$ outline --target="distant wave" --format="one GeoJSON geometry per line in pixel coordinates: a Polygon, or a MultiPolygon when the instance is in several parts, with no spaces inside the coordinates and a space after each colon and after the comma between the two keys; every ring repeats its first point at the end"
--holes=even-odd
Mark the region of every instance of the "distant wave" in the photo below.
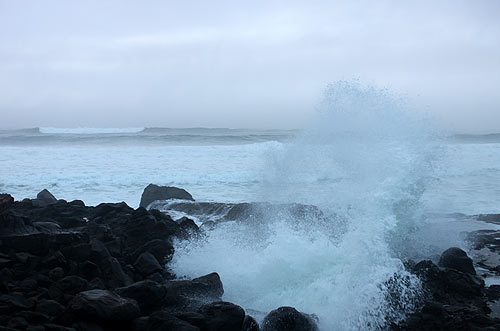
{"type": "Polygon", "coordinates": [[[64,128],[46,127],[42,127],[38,129],[40,133],[49,134],[109,134],[132,133],[138,133],[144,130],[144,127],[117,128],[90,128],[86,127],[74,128],[64,128]]]}
{"type": "Polygon", "coordinates": [[[293,130],[262,130],[240,129],[210,128],[186,128],[182,129],[166,128],[56,128],[45,127],[17,130],[6,130],[0,131],[0,145],[8,146],[31,145],[125,145],[202,145],[230,145],[260,143],[271,141],[283,142],[293,138],[297,132],[293,130]]]}

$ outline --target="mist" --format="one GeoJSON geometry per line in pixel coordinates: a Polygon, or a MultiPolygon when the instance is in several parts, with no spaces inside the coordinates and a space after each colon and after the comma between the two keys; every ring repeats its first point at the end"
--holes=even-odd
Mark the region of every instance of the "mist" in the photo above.
{"type": "Polygon", "coordinates": [[[367,1],[318,1],[305,3],[297,1],[260,1],[249,3],[188,1],[180,3],[171,1],[88,1],[82,2],[52,1],[0,1],[0,96],[1,128],[50,127],[119,127],[158,126],[169,127],[302,128],[313,114],[327,84],[340,80],[357,80],[385,88],[406,99],[416,111],[426,113],[453,131],[477,133],[500,132],[500,23],[498,19],[500,4],[495,1],[413,1],[409,2],[381,1],[375,3],[367,1]]]}

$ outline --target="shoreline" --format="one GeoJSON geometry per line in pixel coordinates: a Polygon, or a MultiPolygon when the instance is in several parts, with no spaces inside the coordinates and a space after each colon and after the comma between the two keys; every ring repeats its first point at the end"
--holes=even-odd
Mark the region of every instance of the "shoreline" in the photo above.
{"type": "MultiPolygon", "coordinates": [[[[294,330],[316,330],[318,320],[313,316],[302,313],[290,307],[279,307],[267,314],[260,326],[254,317],[243,307],[221,300],[224,290],[217,271],[191,280],[179,280],[166,269],[174,251],[172,239],[199,236],[204,230],[187,217],[175,222],[167,213],[141,207],[134,209],[123,203],[104,203],[90,207],[78,200],[70,202],[56,199],[45,189],[34,199],[15,200],[8,194],[0,194],[0,260],[1,272],[0,295],[0,324],[3,328],[39,330],[103,330],[121,328],[125,330],[157,330],[164,329],[187,330],[292,330],[285,322],[293,321],[298,326],[294,330]]],[[[387,324],[388,328],[395,330],[441,329],[446,330],[500,328],[499,312],[495,310],[500,298],[500,285],[490,284],[486,288],[483,275],[500,276],[500,261],[490,258],[500,252],[500,232],[492,230],[479,230],[469,234],[468,240],[473,244],[475,268],[470,269],[472,261],[462,250],[454,249],[445,251],[437,265],[428,260],[416,262],[407,261],[405,268],[420,278],[424,291],[420,308],[398,324],[387,324]]],[[[172,199],[171,192],[153,193],[149,200],[155,201],[158,195],[172,199]]],[[[481,216],[485,222],[500,222],[499,215],[481,216]]]]}

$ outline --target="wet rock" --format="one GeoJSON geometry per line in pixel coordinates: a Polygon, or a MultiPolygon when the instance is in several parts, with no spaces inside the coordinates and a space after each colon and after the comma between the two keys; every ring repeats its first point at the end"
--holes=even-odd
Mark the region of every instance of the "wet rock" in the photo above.
{"type": "Polygon", "coordinates": [[[166,291],[164,287],[153,281],[149,280],[145,280],[130,285],[126,287],[119,288],[115,291],[123,297],[131,298],[135,300],[138,304],[144,315],[158,309],[162,306],[166,291]]]}
{"type": "Polygon", "coordinates": [[[98,265],[89,261],[85,261],[79,265],[79,271],[82,276],[87,280],[91,280],[101,275],[101,271],[98,265]]]}
{"type": "Polygon", "coordinates": [[[195,326],[201,329],[201,330],[205,330],[206,328],[206,323],[205,316],[202,314],[198,312],[177,312],[173,315],[178,318],[189,323],[190,324],[195,326]]]}
{"type": "Polygon", "coordinates": [[[9,194],[0,194],[0,213],[6,210],[13,204],[14,200],[14,198],[9,194]]]}
{"type": "Polygon", "coordinates": [[[30,299],[27,299],[20,293],[13,292],[13,293],[1,295],[0,298],[0,303],[5,305],[9,307],[11,311],[12,310],[28,310],[32,309],[35,305],[34,301],[30,299]]]}
{"type": "Polygon", "coordinates": [[[281,307],[277,309],[270,312],[264,319],[262,326],[262,331],[314,331],[318,330],[316,324],[312,318],[307,315],[302,313],[298,311],[292,307],[281,307]]]}
{"type": "Polygon", "coordinates": [[[45,331],[77,331],[73,328],[71,328],[55,324],[49,323],[47,323],[43,325],[45,329],[45,331]]]}
{"type": "Polygon", "coordinates": [[[133,282],[130,279],[124,272],[119,262],[116,258],[112,257],[107,249],[103,243],[98,240],[92,240],[91,245],[91,253],[90,260],[94,263],[99,266],[105,279],[107,284],[112,288],[127,286],[133,282]]]}
{"type": "Polygon", "coordinates": [[[36,304],[36,308],[35,311],[49,316],[56,317],[60,315],[65,311],[65,307],[58,302],[54,300],[41,300],[36,304]]]}
{"type": "Polygon", "coordinates": [[[60,251],[56,251],[43,258],[42,261],[44,267],[51,269],[58,267],[63,267],[67,265],[67,261],[65,257],[60,251]]]}
{"type": "Polygon", "coordinates": [[[142,253],[146,252],[150,252],[156,258],[158,262],[162,263],[166,263],[174,252],[174,249],[172,244],[165,240],[159,239],[153,239],[144,244],[144,245],[135,251],[132,256],[135,261],[142,253]]]}
{"type": "Polygon", "coordinates": [[[148,321],[147,330],[152,331],[174,330],[179,331],[200,331],[199,328],[169,313],[164,311],[160,311],[152,314],[148,321]]]}
{"type": "Polygon", "coordinates": [[[140,206],[145,208],[152,202],[156,200],[181,199],[194,201],[193,197],[188,192],[181,188],[164,186],[160,186],[153,184],[149,184],[144,190],[141,197],[140,206]]]}
{"type": "Polygon", "coordinates": [[[256,320],[252,317],[248,315],[246,315],[243,322],[242,331],[259,331],[260,329],[259,325],[256,320]]]}
{"type": "Polygon", "coordinates": [[[143,276],[147,276],[160,271],[163,269],[157,260],[152,254],[148,252],[143,252],[137,259],[134,264],[135,269],[143,276]]]}
{"type": "Polygon", "coordinates": [[[46,189],[43,190],[37,194],[37,200],[41,201],[43,203],[48,204],[57,202],[57,200],[52,193],[51,193],[46,189]]]}
{"type": "Polygon", "coordinates": [[[199,311],[205,318],[205,330],[210,331],[239,331],[242,329],[245,313],[242,308],[234,304],[228,302],[224,302],[215,302],[201,306],[199,311]]]}
{"type": "Polygon", "coordinates": [[[13,317],[8,321],[7,326],[7,327],[12,329],[15,330],[26,330],[26,329],[29,325],[27,321],[24,318],[20,317],[13,317]]]}
{"type": "Polygon", "coordinates": [[[10,210],[0,214],[0,236],[24,235],[26,234],[33,233],[37,231],[34,227],[32,222],[29,218],[25,216],[10,210]]]}
{"type": "Polygon", "coordinates": [[[167,304],[175,304],[179,303],[179,297],[190,298],[200,298],[209,301],[219,301],[224,292],[222,283],[218,274],[216,273],[213,273],[191,280],[170,281],[165,284],[167,291],[167,296],[166,298],[167,304]]]}
{"type": "Polygon", "coordinates": [[[65,277],[56,283],[63,292],[67,294],[74,294],[87,290],[88,286],[88,281],[80,277],[72,275],[73,276],[69,276],[65,277]]]}
{"type": "Polygon", "coordinates": [[[49,271],[49,276],[51,279],[56,281],[64,277],[65,273],[62,267],[57,267],[49,271]]]}
{"type": "Polygon", "coordinates": [[[476,274],[473,264],[472,259],[468,257],[466,252],[461,249],[456,247],[452,247],[443,252],[441,256],[438,264],[439,266],[454,269],[466,273],[474,275],[476,274]]]}
{"type": "Polygon", "coordinates": [[[124,298],[110,291],[104,290],[89,290],[76,295],[74,299],[69,303],[69,307],[73,313],[84,320],[121,321],[131,321],[140,315],[140,311],[136,302],[131,299],[124,298]]]}

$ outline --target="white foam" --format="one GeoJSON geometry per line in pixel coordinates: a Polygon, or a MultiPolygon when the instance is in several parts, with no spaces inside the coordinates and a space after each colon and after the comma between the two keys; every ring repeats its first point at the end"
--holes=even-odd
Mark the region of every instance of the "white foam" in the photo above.
{"type": "Polygon", "coordinates": [[[377,329],[387,326],[388,321],[400,319],[415,307],[418,297],[419,281],[407,273],[397,256],[404,237],[413,226],[419,211],[419,200],[431,168],[429,164],[433,151],[427,140],[429,135],[424,124],[398,108],[399,104],[386,92],[347,84],[340,84],[330,89],[317,125],[308,130],[293,144],[271,154],[268,165],[263,171],[266,179],[261,195],[264,200],[313,204],[323,209],[327,215],[334,211],[347,225],[339,227],[338,218],[332,218],[328,231],[307,220],[300,228],[278,215],[268,214],[263,221],[265,228],[242,224],[238,222],[223,224],[200,239],[177,244],[172,264],[173,271],[180,276],[196,277],[214,271],[219,272],[225,289],[224,299],[231,301],[251,309],[266,311],[285,305],[319,316],[321,330],[344,330],[377,329]],[[398,305],[391,301],[389,293],[390,283],[400,299],[398,305]]]}

